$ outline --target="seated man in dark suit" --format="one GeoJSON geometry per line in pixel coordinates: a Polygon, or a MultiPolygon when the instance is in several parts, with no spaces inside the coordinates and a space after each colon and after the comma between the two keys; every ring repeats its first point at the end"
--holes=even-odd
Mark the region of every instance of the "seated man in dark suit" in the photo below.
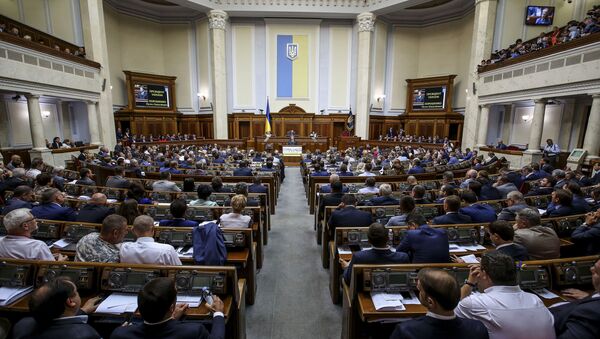
{"type": "Polygon", "coordinates": [[[573,196],[569,191],[562,189],[556,189],[552,194],[551,202],[548,206],[543,216],[546,217],[556,217],[574,215],[579,213],[573,208],[572,203],[573,196]]]}
{"type": "Polygon", "coordinates": [[[374,223],[369,226],[368,234],[368,241],[373,247],[373,249],[356,252],[354,252],[350,262],[344,260],[340,258],[339,260],[340,264],[344,270],[343,276],[346,284],[350,285],[353,264],[399,264],[410,263],[408,255],[402,252],[395,252],[391,251],[388,242],[388,230],[382,225],[378,223],[374,223]]]}
{"type": "Polygon", "coordinates": [[[573,231],[571,235],[571,240],[581,249],[582,255],[593,255],[600,254],[600,209],[596,211],[588,213],[584,223],[573,231]]]}
{"type": "Polygon", "coordinates": [[[372,222],[372,216],[370,212],[360,210],[356,209],[356,199],[354,195],[346,194],[343,197],[338,209],[333,211],[328,221],[330,235],[334,236],[336,227],[368,227],[372,222]]]}
{"type": "Polygon", "coordinates": [[[252,176],[252,171],[249,167],[248,169],[248,164],[245,160],[241,160],[239,164],[239,168],[234,169],[233,174],[233,176],[252,176]]]}
{"type": "MultiPolygon", "coordinates": [[[[248,186],[245,182],[240,182],[235,185],[234,189],[234,193],[236,194],[240,194],[245,196],[247,200],[246,202],[246,206],[260,206],[260,200],[254,197],[248,197],[248,186]]],[[[227,198],[224,203],[224,206],[231,206],[231,198],[227,198]]]]}
{"type": "Polygon", "coordinates": [[[511,224],[506,221],[497,220],[491,223],[488,227],[488,231],[490,235],[490,239],[495,246],[497,251],[512,257],[516,261],[522,261],[529,260],[529,256],[526,248],[521,245],[513,243],[514,235],[515,232],[511,224]]]}
{"type": "Polygon", "coordinates": [[[427,268],[419,270],[417,285],[419,293],[418,297],[422,305],[426,307],[428,311],[426,315],[415,319],[403,322],[397,325],[390,339],[425,339],[432,338],[461,339],[465,338],[476,339],[486,339],[490,337],[487,330],[481,321],[456,317],[454,310],[460,300],[460,290],[459,285],[455,278],[446,271],[439,269],[432,269],[427,268]]]}
{"type": "MultiPolygon", "coordinates": [[[[340,181],[339,175],[334,173],[330,175],[329,180],[330,183],[329,184],[320,186],[320,193],[331,193],[331,185],[333,182],[340,181]]],[[[346,193],[350,190],[349,189],[347,186],[343,186],[343,192],[346,193]]]]}
{"type": "Polygon", "coordinates": [[[314,169],[314,170],[311,174],[311,176],[329,176],[329,173],[321,168],[321,165],[317,163],[315,163],[313,167],[314,169]]]}
{"type": "Polygon", "coordinates": [[[341,176],[353,176],[353,173],[350,171],[348,171],[348,167],[347,164],[344,163],[340,165],[338,175],[341,176]]]}
{"type": "Polygon", "coordinates": [[[498,220],[513,221],[516,219],[516,214],[521,210],[530,207],[525,203],[524,198],[522,193],[517,191],[513,191],[508,194],[506,201],[507,207],[503,208],[498,215],[498,220]]]}
{"type": "Polygon", "coordinates": [[[124,167],[116,167],[115,170],[115,175],[108,178],[106,184],[107,187],[116,188],[129,188],[130,184],[129,179],[128,181],[125,177],[125,171],[124,167]]]}
{"type": "Polygon", "coordinates": [[[571,181],[566,184],[564,188],[572,194],[572,206],[574,210],[575,214],[583,214],[591,211],[591,207],[589,203],[585,200],[585,196],[582,190],[580,185],[575,182],[571,181]]]}
{"type": "Polygon", "coordinates": [[[145,322],[129,326],[121,326],[114,330],[110,339],[159,338],[195,339],[200,338],[220,339],[225,338],[224,304],[216,294],[212,296],[214,302],[206,307],[213,312],[211,333],[200,323],[186,323],[178,321],[185,313],[189,306],[188,304],[177,304],[177,291],[174,280],[170,278],[162,277],[149,281],[138,294],[138,310],[145,322]]]}
{"type": "Polygon", "coordinates": [[[101,337],[93,327],[87,324],[88,316],[96,310],[99,297],[90,298],[83,306],[75,284],[68,277],[57,277],[33,292],[29,301],[29,307],[32,317],[23,318],[15,326],[13,332],[13,338],[35,338],[39,339],[70,338],[97,339],[101,337]]]}
{"type": "Polygon", "coordinates": [[[321,197],[319,204],[318,216],[318,220],[322,220],[324,215],[326,205],[327,206],[339,206],[345,193],[342,192],[343,188],[343,184],[339,180],[331,183],[331,193],[321,197]]]}
{"type": "Polygon", "coordinates": [[[160,220],[159,226],[187,227],[193,227],[198,226],[198,222],[191,220],[185,220],[185,214],[187,209],[187,205],[185,199],[176,199],[171,202],[170,207],[170,212],[172,216],[172,219],[160,220]]]}
{"type": "Polygon", "coordinates": [[[600,259],[590,268],[594,290],[593,294],[586,296],[586,293],[578,290],[570,289],[562,292],[564,296],[576,296],[582,298],[560,306],[549,308],[554,318],[554,326],[557,339],[569,338],[586,339],[600,338],[600,259]]]}
{"type": "Polygon", "coordinates": [[[399,200],[392,197],[392,187],[388,184],[382,184],[379,188],[379,196],[371,198],[368,202],[368,205],[376,206],[389,205],[399,205],[399,200]]]}
{"type": "Polygon", "coordinates": [[[102,223],[105,217],[111,214],[115,214],[115,209],[107,206],[107,197],[102,193],[95,193],[87,203],[80,209],[78,214],[76,218],[76,221],[92,223],[102,223]]]}
{"type": "Polygon", "coordinates": [[[261,178],[257,176],[256,175],[253,179],[253,184],[249,186],[248,187],[248,192],[251,193],[268,193],[268,188],[261,183],[261,178]]]}
{"type": "Polygon", "coordinates": [[[32,215],[39,219],[70,221],[75,221],[77,214],[72,208],[61,206],[65,201],[65,197],[62,192],[55,188],[48,188],[42,192],[40,205],[33,207],[31,211],[32,215]]]}
{"type": "Polygon", "coordinates": [[[24,185],[33,187],[32,183],[28,180],[25,174],[26,173],[25,169],[21,168],[15,168],[12,172],[12,176],[0,183],[0,195],[3,196],[6,191],[10,191],[15,189],[16,187],[24,185]]]}
{"type": "Polygon", "coordinates": [[[411,195],[414,198],[415,204],[428,204],[432,203],[430,200],[425,197],[426,191],[425,187],[421,185],[416,185],[412,188],[411,195]]]}
{"type": "Polygon", "coordinates": [[[31,209],[35,200],[35,196],[31,187],[24,185],[20,185],[13,191],[13,195],[11,199],[7,201],[4,208],[2,210],[2,215],[6,215],[13,210],[21,208],[26,208],[31,209]]]}
{"type": "Polygon", "coordinates": [[[461,197],[464,202],[468,204],[468,206],[459,209],[459,213],[467,215],[471,218],[473,223],[485,223],[495,221],[497,218],[495,211],[492,207],[486,204],[481,204],[477,203],[477,196],[473,191],[469,190],[462,191],[461,197]]]}
{"type": "Polygon", "coordinates": [[[407,173],[408,174],[418,174],[425,173],[424,167],[423,169],[421,166],[421,162],[419,159],[415,159],[413,162],[413,166],[411,167],[407,173]]]}
{"type": "Polygon", "coordinates": [[[446,214],[434,218],[431,224],[438,224],[442,225],[447,224],[465,224],[473,222],[470,216],[459,213],[461,205],[461,201],[459,197],[455,195],[452,195],[445,198],[443,206],[446,214]]]}
{"type": "Polygon", "coordinates": [[[446,263],[450,261],[449,252],[449,245],[448,236],[446,230],[442,228],[432,228],[426,224],[426,220],[421,214],[413,212],[407,218],[406,223],[409,228],[407,233],[396,250],[402,252],[408,253],[411,258],[411,263],[446,263]]]}
{"type": "Polygon", "coordinates": [[[75,184],[80,185],[88,185],[95,186],[96,184],[94,180],[92,179],[93,175],[93,174],[89,168],[82,168],[80,171],[80,179],[75,182],[75,184]]]}
{"type": "Polygon", "coordinates": [[[542,178],[539,182],[539,186],[533,188],[529,190],[525,196],[531,196],[546,195],[551,194],[554,190],[554,185],[556,184],[556,180],[552,177],[544,177],[546,178],[542,178]]]}

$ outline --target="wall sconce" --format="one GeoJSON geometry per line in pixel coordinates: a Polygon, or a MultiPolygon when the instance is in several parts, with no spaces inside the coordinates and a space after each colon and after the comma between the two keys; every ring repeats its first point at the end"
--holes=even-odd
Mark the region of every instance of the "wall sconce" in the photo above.
{"type": "Polygon", "coordinates": [[[197,96],[203,100],[201,101],[206,101],[206,94],[201,93],[197,93],[197,96]]]}
{"type": "Polygon", "coordinates": [[[382,102],[386,97],[386,96],[382,94],[383,95],[379,95],[376,100],[377,100],[378,104],[381,100],[382,102]]]}
{"type": "Polygon", "coordinates": [[[45,118],[49,118],[50,116],[50,112],[48,111],[43,111],[42,113],[42,117],[45,118]]]}
{"type": "Polygon", "coordinates": [[[523,121],[526,122],[530,121],[532,118],[532,116],[530,115],[523,115],[522,118],[523,121]]]}

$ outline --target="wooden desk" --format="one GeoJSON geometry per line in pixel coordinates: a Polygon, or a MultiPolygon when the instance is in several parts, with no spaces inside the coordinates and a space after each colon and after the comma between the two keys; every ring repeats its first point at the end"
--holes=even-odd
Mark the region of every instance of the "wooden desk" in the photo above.
{"type": "Polygon", "coordinates": [[[273,150],[277,150],[281,152],[283,146],[303,146],[303,152],[309,151],[313,152],[318,149],[322,151],[328,150],[330,145],[330,138],[324,137],[318,137],[315,139],[308,137],[295,136],[295,144],[291,145],[289,144],[290,138],[286,137],[272,136],[269,140],[265,142],[265,138],[262,136],[260,137],[255,137],[254,140],[257,150],[261,152],[265,150],[265,144],[272,144],[273,150]]]}

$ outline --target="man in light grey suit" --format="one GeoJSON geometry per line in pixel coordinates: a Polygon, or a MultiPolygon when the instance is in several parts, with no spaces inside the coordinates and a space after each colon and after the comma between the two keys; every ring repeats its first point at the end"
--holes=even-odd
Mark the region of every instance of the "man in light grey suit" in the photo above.
{"type": "Polygon", "coordinates": [[[170,181],[171,179],[171,173],[167,171],[164,171],[160,173],[160,179],[162,180],[157,181],[152,184],[153,191],[161,191],[180,192],[181,190],[176,184],[175,182],[170,181]]]}
{"type": "Polygon", "coordinates": [[[498,216],[498,220],[513,221],[516,219],[516,214],[523,209],[529,207],[524,200],[523,194],[518,191],[513,191],[508,193],[506,202],[507,202],[508,207],[502,209],[498,216]]]}
{"type": "Polygon", "coordinates": [[[555,259],[560,257],[560,240],[555,232],[552,228],[546,226],[542,226],[540,216],[538,212],[530,208],[526,208],[517,213],[514,238],[514,243],[524,246],[527,250],[531,260],[540,260],[555,259]]]}
{"type": "Polygon", "coordinates": [[[129,188],[130,186],[130,182],[125,177],[125,169],[122,167],[116,167],[115,170],[115,175],[111,177],[108,178],[106,184],[107,187],[116,188],[129,188]]]}

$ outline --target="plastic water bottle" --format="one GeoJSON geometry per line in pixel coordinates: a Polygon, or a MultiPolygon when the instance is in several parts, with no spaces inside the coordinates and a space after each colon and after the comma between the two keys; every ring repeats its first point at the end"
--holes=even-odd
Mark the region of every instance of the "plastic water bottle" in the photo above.
{"type": "Polygon", "coordinates": [[[480,237],[479,241],[482,245],[484,244],[485,234],[485,230],[484,226],[480,226],[480,237]]]}
{"type": "Polygon", "coordinates": [[[391,246],[393,246],[393,241],[394,237],[392,229],[389,229],[388,234],[388,244],[391,246]]]}

